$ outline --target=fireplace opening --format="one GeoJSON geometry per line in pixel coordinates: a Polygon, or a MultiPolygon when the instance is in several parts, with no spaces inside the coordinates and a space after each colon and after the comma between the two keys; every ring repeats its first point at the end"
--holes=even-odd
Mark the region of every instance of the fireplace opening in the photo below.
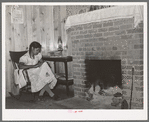
{"type": "Polygon", "coordinates": [[[97,60],[87,59],[85,60],[86,66],[86,72],[87,82],[91,84],[94,84],[94,86],[99,85],[101,90],[104,89],[109,89],[107,88],[117,86],[122,89],[122,85],[121,72],[121,60],[97,60]]]}

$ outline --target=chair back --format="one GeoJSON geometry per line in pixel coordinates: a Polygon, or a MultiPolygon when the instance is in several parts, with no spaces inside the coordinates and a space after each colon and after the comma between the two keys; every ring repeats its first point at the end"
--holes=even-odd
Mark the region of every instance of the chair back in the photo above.
{"type": "Polygon", "coordinates": [[[26,51],[17,51],[19,52],[15,51],[9,51],[12,62],[15,69],[17,69],[17,66],[16,66],[19,62],[20,57],[24,55],[24,54],[28,52],[26,51]]]}

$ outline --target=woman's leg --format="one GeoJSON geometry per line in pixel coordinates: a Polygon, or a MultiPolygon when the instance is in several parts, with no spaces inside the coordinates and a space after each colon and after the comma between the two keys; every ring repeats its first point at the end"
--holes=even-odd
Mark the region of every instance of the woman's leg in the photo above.
{"type": "Polygon", "coordinates": [[[54,94],[51,90],[49,86],[49,84],[45,85],[47,86],[44,86],[42,90],[40,91],[39,96],[43,96],[44,92],[47,91],[47,93],[48,93],[51,98],[52,96],[53,98],[54,94]]]}
{"type": "Polygon", "coordinates": [[[43,95],[45,91],[44,87],[40,92],[39,95],[39,96],[43,96],[43,95]]]}

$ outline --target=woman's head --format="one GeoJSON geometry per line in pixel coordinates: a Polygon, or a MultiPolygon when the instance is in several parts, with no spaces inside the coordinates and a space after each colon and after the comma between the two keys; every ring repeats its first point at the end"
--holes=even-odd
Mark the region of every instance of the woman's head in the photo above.
{"type": "Polygon", "coordinates": [[[29,47],[29,54],[33,53],[33,55],[36,55],[41,52],[41,47],[43,47],[39,44],[41,43],[39,43],[35,41],[31,43],[29,47]]]}

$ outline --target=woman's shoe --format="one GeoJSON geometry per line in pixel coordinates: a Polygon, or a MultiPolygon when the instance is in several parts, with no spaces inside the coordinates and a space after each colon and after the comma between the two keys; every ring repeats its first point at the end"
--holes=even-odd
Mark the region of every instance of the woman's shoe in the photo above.
{"type": "Polygon", "coordinates": [[[54,95],[52,98],[52,99],[57,101],[61,99],[60,98],[58,95],[54,95]]]}
{"type": "Polygon", "coordinates": [[[38,101],[45,101],[44,97],[42,96],[38,96],[38,101]]]}

